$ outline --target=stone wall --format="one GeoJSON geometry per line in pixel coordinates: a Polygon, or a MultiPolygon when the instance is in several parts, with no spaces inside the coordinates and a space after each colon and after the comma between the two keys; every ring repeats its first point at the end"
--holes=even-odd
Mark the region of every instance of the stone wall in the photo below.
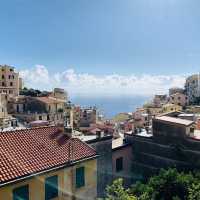
{"type": "Polygon", "coordinates": [[[132,143],[133,152],[134,152],[133,166],[133,170],[146,176],[151,175],[157,171],[161,168],[175,167],[181,170],[192,170],[200,167],[200,141],[189,139],[169,141],[164,142],[164,137],[162,141],[154,137],[148,138],[137,136],[131,135],[133,136],[126,136],[126,140],[132,143]],[[149,173],[145,174],[146,170],[149,173]]]}
{"type": "Polygon", "coordinates": [[[108,137],[103,137],[98,139],[92,140],[94,141],[89,141],[88,144],[94,148],[99,156],[97,160],[97,196],[100,197],[104,197],[105,195],[105,190],[107,186],[111,184],[113,179],[112,174],[113,174],[112,169],[112,136],[106,136],[108,137]]]}

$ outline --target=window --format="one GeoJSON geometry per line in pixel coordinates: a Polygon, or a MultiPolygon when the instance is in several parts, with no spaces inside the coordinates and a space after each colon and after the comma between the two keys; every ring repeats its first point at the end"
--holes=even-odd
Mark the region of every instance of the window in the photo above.
{"type": "Polygon", "coordinates": [[[39,116],[39,120],[42,120],[42,116],[39,116]]]}
{"type": "Polygon", "coordinates": [[[83,167],[79,167],[81,168],[77,168],[76,171],[76,188],[79,188],[84,186],[85,184],[85,168],[83,167]]]}
{"type": "Polygon", "coordinates": [[[121,158],[117,158],[116,161],[116,172],[122,171],[123,169],[123,157],[119,157],[121,158]]]}
{"type": "Polygon", "coordinates": [[[48,200],[58,197],[58,176],[56,176],[58,175],[46,178],[45,183],[45,200],[48,200]]]}
{"type": "Polygon", "coordinates": [[[10,86],[13,86],[13,82],[10,82],[10,86]]]}
{"type": "Polygon", "coordinates": [[[11,79],[11,75],[9,75],[8,78],[11,79]]]}
{"type": "Polygon", "coordinates": [[[29,186],[27,185],[23,186],[22,186],[14,189],[13,192],[13,200],[29,200],[29,186]]]}
{"type": "Polygon", "coordinates": [[[3,80],[5,78],[3,74],[2,77],[3,80]]]}
{"type": "Polygon", "coordinates": [[[2,86],[5,86],[5,84],[6,83],[2,82],[2,86]]]}

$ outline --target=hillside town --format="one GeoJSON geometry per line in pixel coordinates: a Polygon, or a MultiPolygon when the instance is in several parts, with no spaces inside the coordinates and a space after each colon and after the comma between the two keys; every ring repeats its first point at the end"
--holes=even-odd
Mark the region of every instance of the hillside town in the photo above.
{"type": "Polygon", "coordinates": [[[184,88],[169,88],[168,94],[156,94],[152,100],[130,113],[120,113],[112,119],[106,119],[99,114],[97,106],[83,107],[70,101],[70,95],[63,88],[55,88],[51,91],[43,91],[27,88],[16,69],[7,65],[0,65],[0,72],[0,195],[0,199],[4,200],[15,199],[47,200],[54,199],[64,200],[105,198],[106,192],[106,187],[118,178],[123,178],[125,186],[129,187],[138,181],[158,172],[160,168],[176,167],[177,169],[194,170],[200,168],[200,74],[190,76],[186,80],[184,88]]]}

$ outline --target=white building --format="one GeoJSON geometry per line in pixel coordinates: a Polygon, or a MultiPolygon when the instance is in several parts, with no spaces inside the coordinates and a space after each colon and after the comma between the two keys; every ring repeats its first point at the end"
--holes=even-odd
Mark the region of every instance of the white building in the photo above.
{"type": "Polygon", "coordinates": [[[189,103],[194,103],[197,97],[198,99],[200,96],[200,75],[196,74],[195,75],[189,76],[186,80],[185,88],[186,90],[186,94],[188,97],[189,103]]]}

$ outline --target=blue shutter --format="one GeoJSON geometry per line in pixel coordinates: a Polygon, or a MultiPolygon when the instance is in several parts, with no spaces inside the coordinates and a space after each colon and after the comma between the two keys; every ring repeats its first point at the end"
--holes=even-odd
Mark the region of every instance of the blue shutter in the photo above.
{"type": "Polygon", "coordinates": [[[23,186],[22,186],[14,189],[13,192],[13,200],[29,200],[29,186],[27,185],[23,186]]]}
{"type": "Polygon", "coordinates": [[[84,186],[85,184],[85,171],[84,167],[79,167],[81,168],[77,168],[76,171],[76,188],[79,188],[84,186]]]}
{"type": "Polygon", "coordinates": [[[45,183],[45,200],[50,200],[50,199],[58,197],[58,176],[54,176],[46,178],[45,183]]]}

